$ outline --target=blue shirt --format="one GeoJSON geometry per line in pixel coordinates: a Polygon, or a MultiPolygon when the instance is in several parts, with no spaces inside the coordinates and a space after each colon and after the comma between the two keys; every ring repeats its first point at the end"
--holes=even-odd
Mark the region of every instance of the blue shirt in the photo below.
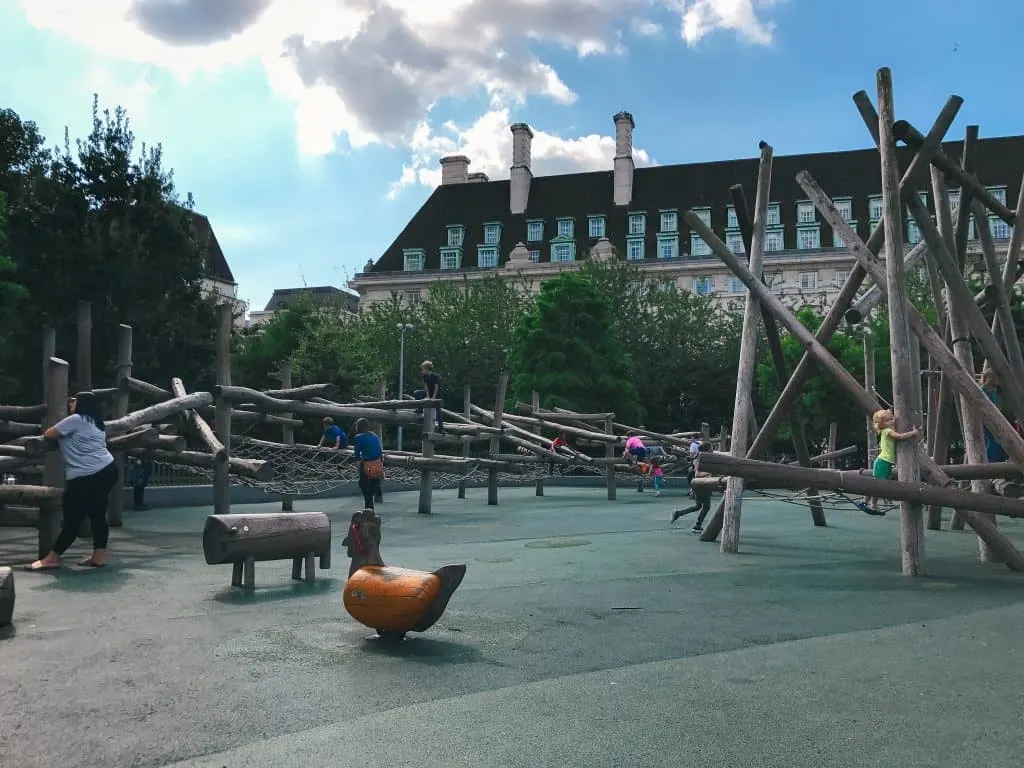
{"type": "Polygon", "coordinates": [[[333,425],[324,431],[324,444],[329,447],[335,447],[336,442],[340,437],[340,447],[342,448],[347,447],[347,435],[342,431],[340,427],[336,425],[333,425]]]}
{"type": "Polygon", "coordinates": [[[379,438],[374,432],[360,432],[355,437],[353,446],[354,450],[354,457],[357,459],[370,461],[381,458],[383,453],[381,443],[379,438]]]}
{"type": "Polygon", "coordinates": [[[106,447],[106,434],[91,421],[78,414],[71,414],[53,426],[60,436],[58,446],[64,460],[65,478],[70,480],[94,474],[104,469],[115,460],[106,447]]]}

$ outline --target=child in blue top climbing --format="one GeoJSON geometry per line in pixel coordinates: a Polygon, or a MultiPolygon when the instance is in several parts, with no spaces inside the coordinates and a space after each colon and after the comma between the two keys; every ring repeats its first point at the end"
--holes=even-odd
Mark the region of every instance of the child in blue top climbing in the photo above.
{"type": "Polygon", "coordinates": [[[317,447],[326,447],[334,449],[342,449],[347,447],[347,435],[341,428],[334,423],[332,417],[327,417],[323,419],[324,432],[317,447]]]}
{"type": "MultiPolygon", "coordinates": [[[[414,399],[441,399],[441,377],[434,369],[433,363],[429,360],[424,360],[421,365],[421,373],[423,377],[424,387],[413,392],[414,399]]],[[[435,409],[436,425],[437,432],[444,435],[443,417],[442,408],[435,409]]]]}
{"type": "Polygon", "coordinates": [[[365,418],[359,418],[355,425],[356,434],[353,443],[353,457],[359,461],[359,486],[364,498],[364,509],[374,509],[375,498],[381,497],[381,481],[384,475],[383,461],[383,449],[379,437],[369,429],[369,423],[365,418]]]}
{"type": "MultiPolygon", "coordinates": [[[[988,463],[1007,461],[1007,455],[1000,444],[996,440],[988,428],[984,426],[983,430],[986,454],[988,463]]],[[[979,382],[982,389],[994,405],[999,406],[999,388],[997,375],[990,369],[984,369],[979,382]]]]}

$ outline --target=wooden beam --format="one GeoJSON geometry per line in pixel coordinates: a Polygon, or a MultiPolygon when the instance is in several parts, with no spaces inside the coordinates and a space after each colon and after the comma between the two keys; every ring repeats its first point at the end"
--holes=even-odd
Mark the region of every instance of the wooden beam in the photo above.
{"type": "MultiPolygon", "coordinates": [[[[67,415],[68,387],[68,363],[63,359],[51,357],[48,362],[45,392],[47,409],[42,424],[45,429],[53,426],[67,415]]],[[[51,551],[59,533],[62,514],[62,502],[59,496],[48,496],[41,499],[38,538],[38,550],[40,559],[51,551]]],[[[43,486],[56,489],[63,489],[65,484],[63,457],[59,451],[53,450],[45,453],[42,482],[43,486]]]]}
{"type": "MultiPolygon", "coordinates": [[[[508,371],[502,371],[499,376],[492,426],[501,426],[503,421],[503,415],[509,377],[508,371]]],[[[491,468],[488,472],[488,486],[487,503],[492,506],[498,504],[498,471],[491,468]]],[[[500,452],[501,436],[494,436],[490,443],[490,453],[495,454],[500,452]]]]}
{"type": "MultiPolygon", "coordinates": [[[[224,461],[227,457],[227,450],[225,446],[218,438],[210,426],[198,413],[195,409],[188,409],[184,414],[188,422],[211,454],[218,461],[224,461]]],[[[188,394],[181,378],[173,377],[171,383],[172,391],[177,399],[184,398],[188,394]]]]}
{"type": "Polygon", "coordinates": [[[27,406],[0,405],[0,419],[16,421],[29,420],[40,421],[45,413],[45,404],[27,406]]]}
{"type": "Polygon", "coordinates": [[[323,403],[276,399],[252,389],[236,386],[216,386],[213,393],[228,402],[237,403],[251,403],[259,410],[274,413],[291,413],[347,419],[367,418],[369,420],[397,424],[412,424],[421,422],[421,415],[413,410],[391,411],[360,406],[330,405],[323,403]]]}

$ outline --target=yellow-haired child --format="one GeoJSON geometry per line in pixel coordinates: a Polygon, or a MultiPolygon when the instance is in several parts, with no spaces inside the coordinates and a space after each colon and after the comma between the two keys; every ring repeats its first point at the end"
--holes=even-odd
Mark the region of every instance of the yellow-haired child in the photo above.
{"type": "MultiPolygon", "coordinates": [[[[872,470],[873,477],[880,479],[889,479],[896,464],[896,442],[915,438],[919,436],[919,430],[915,428],[907,432],[900,433],[893,430],[894,416],[892,410],[878,410],[872,416],[872,425],[879,438],[879,453],[874,462],[872,470]]],[[[875,503],[878,499],[871,497],[865,497],[863,501],[857,504],[858,508],[871,515],[883,516],[886,512],[878,510],[875,503]]]]}

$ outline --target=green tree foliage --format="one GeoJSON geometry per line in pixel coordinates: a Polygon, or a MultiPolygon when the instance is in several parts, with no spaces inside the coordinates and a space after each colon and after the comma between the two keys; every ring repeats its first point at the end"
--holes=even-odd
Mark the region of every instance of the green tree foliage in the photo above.
{"type": "MultiPolygon", "coordinates": [[[[5,331],[12,348],[5,360],[7,367],[23,372],[8,399],[39,400],[39,329],[46,324],[56,328],[58,353],[72,358],[77,301],[86,300],[92,304],[94,382],[111,378],[118,322],[134,326],[134,368],[137,376],[163,385],[175,374],[193,388],[209,385],[215,323],[213,301],[202,296],[201,281],[205,266],[205,243],[195,227],[191,199],[179,202],[170,173],[163,169],[161,147],[143,147],[136,155],[135,138],[124,110],[102,111],[94,99],[92,131],[73,146],[66,135],[63,148],[48,151],[36,126],[9,110],[0,111],[0,191],[8,197],[8,253],[31,300],[22,303],[20,322],[5,331]]],[[[79,374],[72,365],[72,386],[79,374]]]]}
{"type": "Polygon", "coordinates": [[[643,410],[634,381],[633,363],[626,346],[616,335],[612,304],[593,278],[586,274],[564,272],[557,278],[545,282],[533,305],[522,317],[516,329],[511,358],[512,391],[514,399],[529,402],[533,390],[540,392],[544,407],[562,407],[584,412],[615,412],[620,420],[636,423],[642,418],[643,410]]]}
{"type": "MultiPolygon", "coordinates": [[[[16,264],[7,256],[6,221],[6,195],[0,191],[0,329],[12,329],[16,322],[21,303],[28,295],[24,287],[15,281],[16,264]]],[[[0,370],[0,394],[13,388],[16,382],[12,372],[5,368],[0,370]]],[[[0,361],[9,355],[12,346],[8,332],[0,331],[0,361]]]]}

